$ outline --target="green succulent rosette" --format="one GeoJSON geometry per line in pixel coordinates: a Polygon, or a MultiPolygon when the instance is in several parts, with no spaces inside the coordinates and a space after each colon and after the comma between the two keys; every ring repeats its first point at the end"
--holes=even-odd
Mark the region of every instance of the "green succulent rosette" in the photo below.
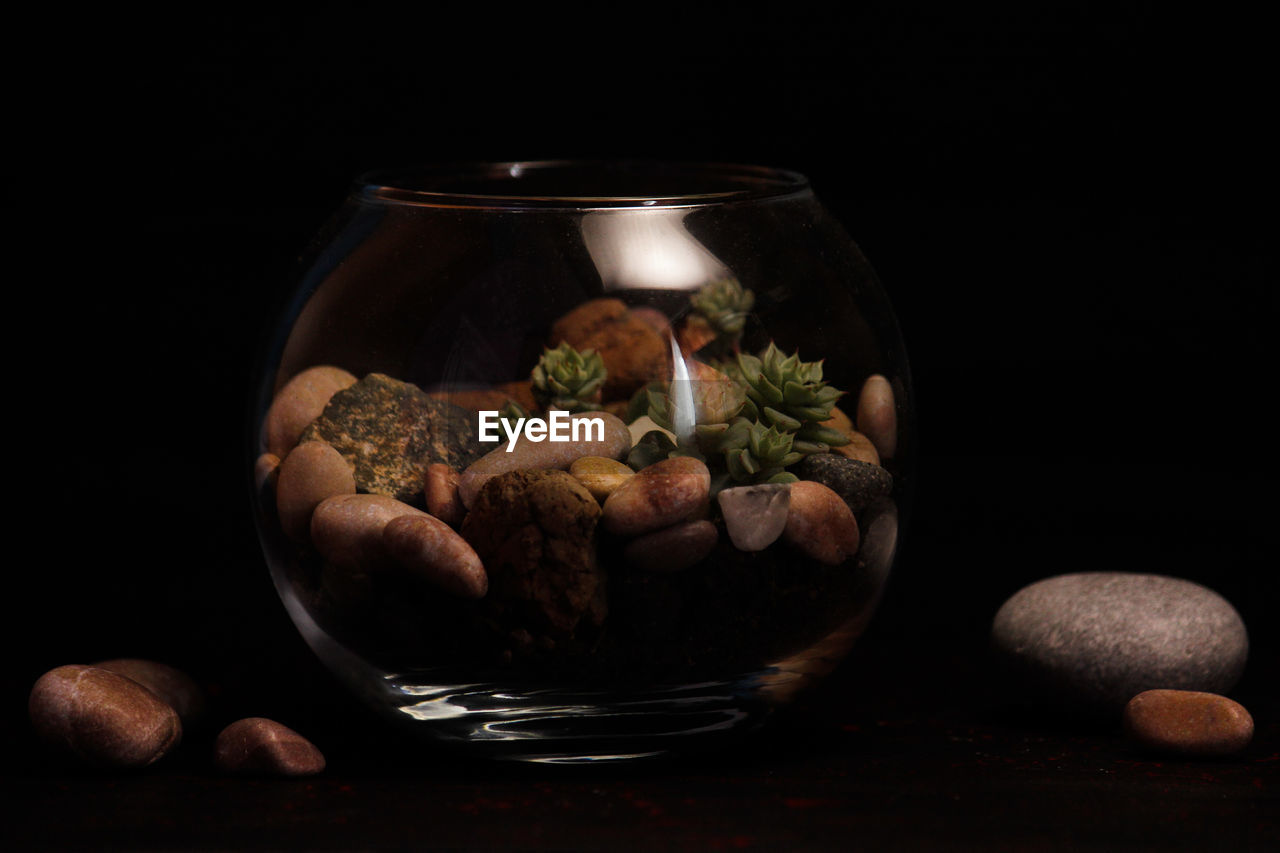
{"type": "Polygon", "coordinates": [[[692,312],[703,319],[716,338],[711,348],[721,353],[736,350],[744,330],[746,320],[754,306],[754,292],[744,288],[735,277],[725,277],[707,283],[690,297],[692,312]]]}
{"type": "Polygon", "coordinates": [[[729,476],[736,482],[747,484],[796,482],[798,478],[784,469],[804,458],[805,454],[794,449],[794,436],[789,432],[738,416],[727,424],[706,425],[697,427],[698,444],[705,454],[722,458],[729,476]]]}
{"type": "Polygon", "coordinates": [[[827,451],[831,447],[849,443],[848,437],[836,430],[821,426],[821,422],[828,420],[835,403],[844,393],[823,381],[822,361],[802,362],[797,353],[786,357],[772,342],[759,357],[739,352],[731,373],[744,385],[747,399],[741,413],[746,418],[757,421],[793,435],[793,449],[803,454],[827,451]]]}
{"type": "Polygon", "coordinates": [[[578,351],[567,342],[562,342],[556,349],[546,348],[531,374],[532,392],[537,403],[544,409],[556,408],[572,412],[594,411],[600,409],[601,390],[607,377],[603,359],[594,349],[578,351]]]}

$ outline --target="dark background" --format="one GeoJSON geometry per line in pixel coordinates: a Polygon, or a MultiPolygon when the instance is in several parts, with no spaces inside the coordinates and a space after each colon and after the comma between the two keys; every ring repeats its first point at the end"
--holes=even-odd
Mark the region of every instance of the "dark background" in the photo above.
{"type": "Polygon", "coordinates": [[[633,157],[750,162],[800,170],[870,258],[896,307],[915,373],[920,450],[913,517],[881,613],[826,698],[837,702],[870,680],[889,712],[986,693],[985,636],[998,604],[1026,583],[1068,570],[1111,569],[1161,572],[1200,581],[1222,593],[1243,613],[1255,647],[1241,695],[1274,705],[1277,585],[1269,534],[1273,525],[1270,330],[1275,314],[1273,72],[1258,22],[1210,10],[1182,19],[1150,5],[949,11],[866,5],[838,13],[788,6],[787,12],[629,6],[558,17],[512,6],[461,14],[360,16],[324,7],[278,22],[228,8],[63,21],[18,17],[9,54],[10,172],[10,440],[16,511],[9,526],[5,704],[11,748],[28,754],[23,698],[38,674],[58,664],[129,655],[167,660],[204,678],[228,713],[288,713],[341,740],[359,718],[298,639],[271,587],[250,520],[244,435],[257,348],[296,275],[296,258],[363,169],[452,160],[633,157]]]}

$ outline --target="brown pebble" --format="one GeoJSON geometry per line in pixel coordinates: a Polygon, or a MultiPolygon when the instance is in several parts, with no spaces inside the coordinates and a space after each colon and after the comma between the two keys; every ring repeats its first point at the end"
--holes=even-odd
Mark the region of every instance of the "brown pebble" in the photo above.
{"type": "Polygon", "coordinates": [[[629,542],[624,549],[624,558],[633,566],[642,570],[658,572],[677,572],[693,566],[708,556],[714,548],[718,540],[718,531],[715,525],[709,521],[702,520],[682,523],[637,537],[629,542]]]}
{"type": "Polygon", "coordinates": [[[880,465],[881,458],[874,444],[864,435],[854,430],[850,430],[844,433],[850,439],[850,443],[837,447],[833,447],[831,451],[853,460],[875,465],[880,465]]]}
{"type": "Polygon", "coordinates": [[[426,515],[410,515],[391,519],[383,529],[382,536],[388,554],[414,577],[455,595],[470,599],[483,598],[488,588],[487,575],[479,557],[465,539],[439,519],[426,515]]]}
{"type": "Polygon", "coordinates": [[[331,397],[338,391],[355,384],[358,379],[346,370],[331,366],[316,366],[303,371],[288,381],[275,396],[266,416],[264,426],[266,450],[282,459],[294,448],[305,428],[323,412],[331,397]]]}
{"type": "Polygon", "coordinates": [[[203,714],[205,706],[204,692],[198,683],[187,674],[167,664],[145,659],[122,658],[98,662],[94,666],[129,678],[146,688],[175,710],[181,719],[184,728],[189,729],[203,714]]]}
{"type": "Polygon", "coordinates": [[[263,453],[256,459],[254,467],[254,483],[260,495],[265,498],[273,494],[278,476],[278,470],[281,462],[280,458],[270,453],[263,453]]]}
{"type": "Polygon", "coordinates": [[[1143,748],[1158,752],[1202,756],[1222,756],[1239,752],[1251,741],[1254,730],[1253,718],[1242,705],[1224,696],[1206,692],[1168,689],[1154,689],[1140,693],[1128,702],[1123,713],[1124,728],[1129,737],[1143,748]]]}
{"type": "Polygon", "coordinates": [[[610,458],[597,456],[588,456],[576,460],[570,465],[569,473],[585,486],[596,500],[603,503],[612,492],[636,474],[628,465],[610,458]]]}
{"type": "Polygon", "coordinates": [[[686,519],[705,508],[710,493],[710,473],[704,463],[691,457],[673,457],[645,467],[611,493],[603,506],[603,524],[610,532],[624,536],[634,536],[667,527],[686,519]]]}
{"type": "Polygon", "coordinates": [[[326,764],[324,756],[316,746],[292,729],[267,718],[253,717],[236,721],[225,728],[218,736],[214,745],[214,764],[219,771],[236,774],[295,777],[315,775],[323,771],[326,764]]]}
{"type": "Polygon", "coordinates": [[[427,509],[430,514],[453,527],[460,525],[466,514],[466,509],[461,500],[458,487],[461,473],[445,463],[433,463],[427,466],[424,475],[424,496],[427,509]]]}
{"type": "Polygon", "coordinates": [[[277,511],[282,529],[291,540],[301,543],[308,541],[311,515],[322,500],[331,496],[357,493],[353,466],[335,449],[324,441],[307,441],[295,447],[280,465],[276,488],[277,511]]]}
{"type": "Polygon", "coordinates": [[[874,374],[865,381],[860,393],[857,406],[856,419],[857,430],[870,439],[882,459],[891,459],[895,455],[897,439],[897,419],[894,392],[888,380],[882,375],[874,374]]]}
{"type": "Polygon", "coordinates": [[[789,510],[783,537],[791,544],[815,560],[830,565],[839,565],[857,552],[860,538],[856,517],[842,498],[829,487],[813,481],[802,480],[791,484],[789,510]]]}
{"type": "Polygon", "coordinates": [[[104,669],[80,665],[69,665],[56,668],[44,674],[34,685],[29,698],[28,710],[32,724],[40,736],[57,747],[89,763],[108,767],[127,768],[147,766],[164,756],[181,740],[182,728],[177,712],[145,687],[130,678],[104,669]]]}
{"type": "Polygon", "coordinates": [[[427,516],[421,510],[387,496],[367,494],[347,494],[327,498],[317,506],[312,516],[311,531],[312,542],[327,562],[340,566],[375,570],[384,566],[388,559],[382,537],[383,529],[390,520],[406,515],[427,516]]]}

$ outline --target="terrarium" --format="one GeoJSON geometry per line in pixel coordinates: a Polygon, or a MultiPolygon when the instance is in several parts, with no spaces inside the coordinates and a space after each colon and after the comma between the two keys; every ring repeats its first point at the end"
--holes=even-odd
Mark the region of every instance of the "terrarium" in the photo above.
{"type": "Polygon", "coordinates": [[[872,617],[895,555],[902,499],[911,481],[911,389],[905,353],[889,302],[867,261],[799,174],[768,168],[713,164],[528,162],[411,169],[362,177],[314,244],[263,358],[252,419],[255,509],[267,562],[289,614],[318,656],[345,683],[388,717],[437,741],[496,756],[555,762],[622,760],[700,745],[751,730],[835,667],[872,617]]]}

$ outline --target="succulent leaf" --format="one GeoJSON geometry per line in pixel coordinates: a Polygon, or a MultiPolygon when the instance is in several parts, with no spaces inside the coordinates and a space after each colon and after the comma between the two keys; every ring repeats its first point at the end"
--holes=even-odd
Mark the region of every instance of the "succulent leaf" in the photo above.
{"type": "Polygon", "coordinates": [[[714,339],[693,349],[707,348],[723,352],[735,351],[742,335],[746,320],[754,305],[754,292],[744,288],[735,277],[725,277],[707,283],[689,298],[692,310],[690,321],[714,334],[714,339]]]}
{"type": "Polygon", "coordinates": [[[593,348],[578,352],[566,341],[554,349],[547,348],[531,373],[532,389],[536,401],[543,408],[557,408],[572,412],[600,410],[601,389],[608,375],[601,357],[593,348]]]}

